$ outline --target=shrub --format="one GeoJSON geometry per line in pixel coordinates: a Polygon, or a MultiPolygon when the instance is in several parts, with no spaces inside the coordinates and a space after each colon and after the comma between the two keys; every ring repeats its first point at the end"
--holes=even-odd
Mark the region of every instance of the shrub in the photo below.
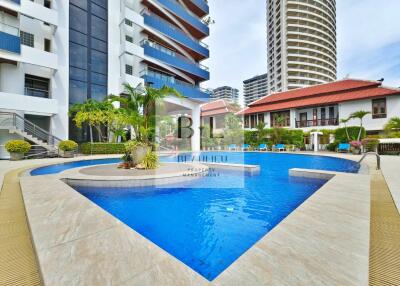
{"type": "Polygon", "coordinates": [[[366,138],[362,140],[362,145],[365,149],[366,152],[376,152],[377,150],[377,148],[380,142],[378,139],[374,138],[366,138]]]}
{"type": "Polygon", "coordinates": [[[137,141],[129,141],[124,144],[125,148],[125,150],[126,152],[131,153],[138,147],[146,147],[147,145],[145,143],[137,141]]]}
{"type": "Polygon", "coordinates": [[[66,141],[61,141],[58,146],[60,150],[65,151],[73,151],[77,149],[78,148],[78,144],[74,141],[70,140],[64,140],[66,141]]]}
{"type": "Polygon", "coordinates": [[[23,153],[23,154],[27,153],[31,149],[31,145],[27,142],[23,140],[10,140],[12,141],[8,141],[5,145],[6,150],[11,153],[23,153]]]}
{"type": "Polygon", "coordinates": [[[125,145],[122,143],[84,143],[80,145],[80,149],[83,154],[88,155],[92,154],[96,155],[97,154],[124,154],[125,152],[125,145]]]}
{"type": "Polygon", "coordinates": [[[339,141],[336,141],[327,145],[327,149],[328,151],[332,151],[332,152],[336,151],[337,148],[339,144],[339,141]]]}
{"type": "MultiPolygon", "coordinates": [[[[346,134],[346,128],[339,128],[335,130],[335,140],[340,142],[341,143],[350,143],[347,141],[349,141],[346,134]]],[[[353,140],[357,140],[358,135],[359,133],[360,127],[356,126],[349,126],[348,128],[347,126],[347,131],[349,135],[350,139],[350,141],[353,140]]],[[[365,138],[366,134],[365,128],[362,128],[361,139],[364,138],[365,138]]]]}
{"type": "Polygon", "coordinates": [[[159,161],[158,157],[156,153],[149,150],[146,155],[144,159],[141,164],[144,169],[155,169],[158,167],[158,163],[159,161]]]}
{"type": "Polygon", "coordinates": [[[350,144],[352,147],[357,149],[361,148],[362,144],[360,141],[351,141],[350,144]]]}

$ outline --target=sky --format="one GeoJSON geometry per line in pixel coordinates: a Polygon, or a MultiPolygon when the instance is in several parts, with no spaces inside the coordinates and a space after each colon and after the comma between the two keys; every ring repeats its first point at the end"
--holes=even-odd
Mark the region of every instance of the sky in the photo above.
{"type": "MultiPolygon", "coordinates": [[[[384,86],[400,87],[400,0],[337,0],[337,39],[338,61],[338,80],[347,77],[374,80],[385,78],[384,86]]],[[[210,26],[211,34],[206,41],[210,46],[210,58],[203,63],[210,67],[211,79],[202,86],[212,88],[228,85],[239,89],[242,98],[243,80],[266,72],[267,68],[266,19],[266,0],[209,0],[211,18],[216,22],[210,26]]]]}

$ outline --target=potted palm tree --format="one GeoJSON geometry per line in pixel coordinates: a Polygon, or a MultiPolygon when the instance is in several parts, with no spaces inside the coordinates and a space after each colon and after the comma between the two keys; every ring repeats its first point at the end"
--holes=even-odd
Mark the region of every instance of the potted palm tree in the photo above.
{"type": "Polygon", "coordinates": [[[30,151],[31,147],[31,145],[27,142],[23,140],[10,140],[12,141],[8,141],[5,145],[6,150],[10,153],[10,160],[13,161],[22,160],[24,156],[24,154],[30,151]]]}

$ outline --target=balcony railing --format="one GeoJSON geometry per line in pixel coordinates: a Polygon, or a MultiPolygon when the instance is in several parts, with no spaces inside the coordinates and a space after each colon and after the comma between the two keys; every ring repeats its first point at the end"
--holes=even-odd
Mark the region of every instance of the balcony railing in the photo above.
{"type": "Polygon", "coordinates": [[[180,69],[197,76],[205,80],[209,80],[210,76],[209,72],[206,67],[202,66],[197,63],[191,62],[182,56],[180,56],[172,51],[170,53],[165,52],[166,48],[158,48],[158,44],[154,44],[150,45],[149,41],[144,41],[140,44],[144,49],[144,54],[151,57],[161,61],[162,62],[172,66],[178,69],[180,69]]]}
{"type": "Polygon", "coordinates": [[[317,127],[315,126],[338,126],[339,124],[339,119],[337,118],[330,118],[326,119],[322,119],[308,120],[304,120],[296,121],[296,128],[317,127]]]}
{"type": "Polygon", "coordinates": [[[21,43],[19,35],[19,29],[16,27],[8,25],[4,23],[0,23],[0,49],[19,54],[21,53],[21,43]]]}
{"type": "Polygon", "coordinates": [[[210,94],[205,90],[201,88],[179,80],[175,79],[174,77],[152,71],[148,70],[145,70],[140,73],[140,76],[144,79],[146,83],[152,83],[152,87],[157,88],[162,88],[164,85],[175,89],[184,96],[190,98],[201,100],[209,100],[210,94]]]}
{"type": "Polygon", "coordinates": [[[209,57],[209,51],[207,45],[199,41],[193,40],[182,31],[178,28],[171,24],[169,22],[154,14],[149,14],[151,13],[147,12],[143,12],[144,22],[147,25],[159,31],[163,34],[181,44],[191,49],[207,58],[209,57]]]}
{"type": "Polygon", "coordinates": [[[205,35],[209,36],[209,27],[198,18],[192,15],[181,5],[176,1],[172,0],[158,0],[159,3],[168,10],[185,21],[205,35]]]}
{"type": "Polygon", "coordinates": [[[44,98],[50,98],[50,92],[48,90],[44,90],[40,89],[26,87],[25,90],[25,95],[30,96],[44,98]]]}

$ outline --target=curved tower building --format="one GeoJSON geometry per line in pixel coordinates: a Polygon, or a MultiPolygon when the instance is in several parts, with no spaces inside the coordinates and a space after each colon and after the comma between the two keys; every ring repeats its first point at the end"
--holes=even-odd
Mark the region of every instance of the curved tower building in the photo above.
{"type": "Polygon", "coordinates": [[[336,0],[267,0],[267,29],[268,61],[268,71],[269,93],[282,91],[335,81],[336,79],[337,58],[336,45],[336,0]]]}

